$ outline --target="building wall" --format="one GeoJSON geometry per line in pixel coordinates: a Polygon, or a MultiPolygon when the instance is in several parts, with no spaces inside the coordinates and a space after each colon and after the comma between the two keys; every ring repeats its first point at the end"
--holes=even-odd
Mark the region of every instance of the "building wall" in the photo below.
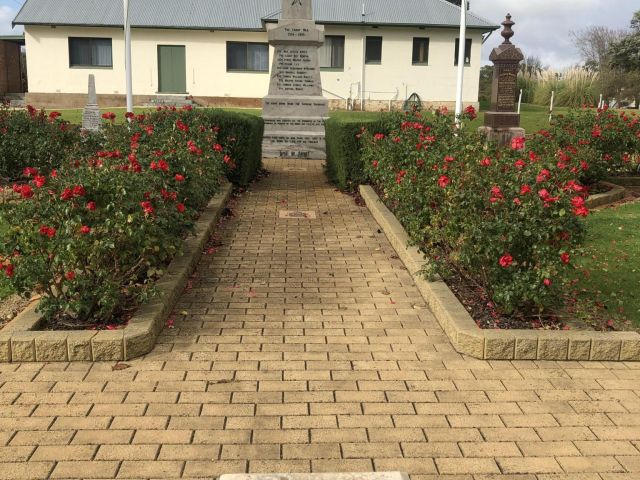
{"type": "MultiPolygon", "coordinates": [[[[457,69],[454,65],[454,52],[457,29],[434,29],[351,27],[326,26],[326,35],[345,35],[345,67],[343,71],[322,71],[322,78],[325,94],[334,106],[346,105],[346,98],[359,99],[359,84],[364,83],[365,106],[369,109],[386,108],[390,100],[395,105],[401,104],[409,94],[417,92],[427,104],[450,104],[454,101],[457,69]],[[363,39],[366,35],[383,36],[382,65],[366,65],[363,72],[363,39]],[[430,60],[428,66],[411,66],[413,37],[430,37],[430,60]]],[[[25,30],[31,99],[36,99],[45,106],[54,106],[57,100],[66,104],[73,100],[74,105],[81,95],[69,95],[63,100],[61,94],[86,94],[88,73],[95,74],[98,94],[119,99],[125,92],[124,57],[124,43],[122,30],[109,28],[27,26],[25,30]],[[113,52],[113,68],[69,68],[68,36],[105,37],[112,38],[113,52]]],[[[133,84],[134,93],[142,100],[156,95],[158,88],[157,45],[186,45],[187,92],[203,103],[250,106],[259,105],[259,100],[268,93],[269,73],[242,73],[226,71],[226,41],[267,42],[267,32],[240,32],[152,29],[134,29],[132,34],[133,84]]],[[[465,82],[464,97],[466,103],[476,103],[478,99],[478,84],[481,61],[482,35],[479,31],[470,31],[468,37],[473,39],[472,59],[471,66],[465,68],[465,82]]]]}
{"type": "Polygon", "coordinates": [[[0,40],[0,94],[13,93],[20,93],[23,91],[20,59],[20,51],[21,47],[18,43],[4,40],[0,40]]]}

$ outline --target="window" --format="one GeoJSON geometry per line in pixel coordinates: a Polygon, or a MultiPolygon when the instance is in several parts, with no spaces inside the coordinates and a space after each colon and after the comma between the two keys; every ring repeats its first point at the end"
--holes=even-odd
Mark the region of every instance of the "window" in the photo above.
{"type": "Polygon", "coordinates": [[[227,42],[227,71],[269,72],[269,45],[265,43],[231,42],[227,42]]]}
{"type": "Polygon", "coordinates": [[[381,64],[382,56],[382,45],[383,37],[375,36],[367,36],[366,39],[365,64],[381,64]]]}
{"type": "Polygon", "coordinates": [[[112,39],[108,38],[85,38],[69,37],[69,63],[71,67],[92,67],[113,68],[112,51],[112,39]]]}
{"type": "MultiPolygon", "coordinates": [[[[465,46],[465,65],[471,65],[471,61],[472,39],[466,39],[465,46]]],[[[454,66],[458,66],[459,43],[459,39],[456,39],[455,48],[454,66]]]]}
{"type": "Polygon", "coordinates": [[[429,38],[413,38],[413,44],[412,65],[428,65],[429,57],[429,38]]]}
{"type": "Polygon", "coordinates": [[[319,50],[319,62],[321,68],[329,69],[344,70],[344,65],[345,41],[345,36],[325,36],[325,43],[319,50]]]}

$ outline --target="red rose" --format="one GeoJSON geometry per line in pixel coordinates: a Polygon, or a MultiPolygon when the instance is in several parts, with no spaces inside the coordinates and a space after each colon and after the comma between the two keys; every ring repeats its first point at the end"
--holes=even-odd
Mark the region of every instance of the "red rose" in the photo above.
{"type": "Polygon", "coordinates": [[[39,173],[37,169],[32,167],[25,167],[23,171],[24,176],[30,177],[37,176],[39,173]]]}
{"type": "Polygon", "coordinates": [[[511,145],[512,149],[516,150],[520,150],[524,149],[525,145],[525,137],[516,137],[512,139],[512,143],[511,145]]]}
{"type": "Polygon", "coordinates": [[[153,206],[152,206],[151,202],[147,201],[143,201],[145,202],[141,202],[140,205],[145,213],[146,214],[151,215],[149,214],[153,214],[154,210],[153,206]]]}
{"type": "Polygon", "coordinates": [[[160,160],[157,165],[159,169],[165,172],[167,172],[169,168],[169,166],[167,162],[163,160],[160,160]]]}
{"type": "Polygon", "coordinates": [[[450,178],[445,175],[442,175],[438,180],[438,185],[442,188],[444,189],[445,188],[449,185],[451,181],[450,178]]]}
{"type": "Polygon", "coordinates": [[[513,258],[510,254],[506,253],[500,258],[499,263],[501,267],[506,268],[510,267],[513,263],[513,258]]]}
{"type": "Polygon", "coordinates": [[[571,203],[573,207],[577,208],[584,207],[585,205],[585,201],[583,197],[578,196],[571,198],[571,203]]]}
{"type": "Polygon", "coordinates": [[[560,255],[560,256],[562,263],[567,264],[571,263],[570,262],[570,254],[566,252],[565,252],[560,255]]]}
{"type": "Polygon", "coordinates": [[[103,114],[102,113],[102,118],[106,120],[109,120],[113,122],[116,118],[116,114],[112,112],[107,112],[103,114]]]}
{"type": "Polygon", "coordinates": [[[77,185],[73,187],[73,193],[74,197],[81,197],[85,195],[86,193],[85,187],[77,185]]]}
{"type": "Polygon", "coordinates": [[[56,111],[52,111],[51,113],[50,111],[49,118],[50,120],[54,120],[61,116],[61,113],[56,111]]]}
{"type": "Polygon", "coordinates": [[[90,227],[85,225],[86,226],[82,226],[80,230],[81,233],[86,235],[87,234],[91,233],[91,229],[90,227]]]}
{"type": "Polygon", "coordinates": [[[74,271],[70,271],[65,274],[65,278],[69,281],[73,281],[75,279],[76,275],[74,271]]]}
{"type": "Polygon", "coordinates": [[[471,105],[470,105],[465,109],[465,113],[468,117],[472,121],[476,119],[477,117],[476,109],[471,105]]]}
{"type": "Polygon", "coordinates": [[[182,203],[178,203],[176,206],[178,212],[183,213],[185,212],[186,208],[184,204],[182,203]]]}
{"type": "Polygon", "coordinates": [[[97,207],[96,203],[93,201],[91,201],[87,203],[86,208],[91,211],[95,211],[97,207]]]}
{"type": "Polygon", "coordinates": [[[37,188],[41,188],[45,185],[46,181],[46,177],[42,176],[35,176],[33,182],[34,180],[34,183],[37,188]]]}
{"type": "Polygon", "coordinates": [[[526,163],[524,160],[520,159],[516,161],[514,165],[518,170],[522,170],[526,165],[526,163]]]}
{"type": "Polygon", "coordinates": [[[520,191],[520,195],[525,195],[531,193],[532,190],[530,186],[526,185],[522,185],[520,191]]]}
{"type": "Polygon", "coordinates": [[[183,182],[185,179],[185,177],[184,176],[180,174],[176,174],[175,176],[175,180],[179,182],[183,182]]]}
{"type": "Polygon", "coordinates": [[[583,206],[584,207],[578,207],[574,209],[574,214],[577,216],[582,217],[586,217],[590,214],[589,209],[583,206]]]}
{"type": "Polygon", "coordinates": [[[32,198],[34,194],[32,188],[28,185],[22,185],[20,188],[20,194],[22,198],[27,199],[32,198]]]}
{"type": "Polygon", "coordinates": [[[445,156],[444,160],[445,160],[446,163],[451,163],[455,161],[455,158],[451,156],[445,156]]]}
{"type": "Polygon", "coordinates": [[[4,268],[6,275],[10,278],[14,276],[14,266],[13,264],[9,264],[4,267],[4,268]]]}
{"type": "Polygon", "coordinates": [[[383,140],[385,137],[385,135],[381,133],[378,133],[374,135],[375,140],[383,140]]]}
{"type": "Polygon", "coordinates": [[[548,278],[545,278],[543,282],[546,287],[548,287],[552,286],[552,280],[548,278]]]}
{"type": "Polygon", "coordinates": [[[489,157],[485,157],[484,159],[480,161],[480,165],[486,167],[492,166],[491,165],[491,160],[489,157]]]}
{"type": "Polygon", "coordinates": [[[376,169],[377,169],[379,164],[378,160],[374,160],[373,163],[373,168],[376,169]]]}
{"type": "Polygon", "coordinates": [[[41,235],[46,236],[51,239],[56,236],[56,229],[54,228],[43,225],[43,226],[40,227],[39,232],[41,235]]]}
{"type": "Polygon", "coordinates": [[[223,151],[223,147],[219,144],[215,144],[214,147],[213,147],[216,152],[221,152],[223,151]]]}
{"type": "Polygon", "coordinates": [[[550,179],[551,177],[551,172],[546,169],[542,169],[536,178],[536,183],[541,183],[550,179]]]}

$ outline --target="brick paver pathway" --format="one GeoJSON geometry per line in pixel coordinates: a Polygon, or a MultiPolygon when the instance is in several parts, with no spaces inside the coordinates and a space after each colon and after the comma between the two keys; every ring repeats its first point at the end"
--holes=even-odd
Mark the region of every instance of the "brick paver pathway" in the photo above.
{"type": "Polygon", "coordinates": [[[488,362],[464,358],[454,351],[372,217],[326,183],[319,162],[267,162],[273,175],[244,194],[234,208],[236,216],[225,225],[218,253],[205,256],[190,290],[183,295],[174,328],[165,330],[154,353],[122,370],[112,370],[113,364],[46,364],[0,365],[0,478],[211,478],[222,473],[399,470],[410,472],[414,479],[475,480],[640,480],[640,364],[553,362],[488,362]],[[313,210],[318,219],[278,219],[279,210],[313,210]]]}

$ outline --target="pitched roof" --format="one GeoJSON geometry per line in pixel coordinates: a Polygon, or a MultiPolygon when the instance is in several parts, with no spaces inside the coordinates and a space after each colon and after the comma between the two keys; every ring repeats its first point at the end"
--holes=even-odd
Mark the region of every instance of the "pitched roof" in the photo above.
{"type": "MultiPolygon", "coordinates": [[[[143,28],[212,29],[225,30],[250,30],[261,31],[265,29],[264,23],[279,20],[282,0],[129,0],[132,27],[143,28]]],[[[456,27],[459,23],[460,8],[444,0],[314,0],[314,17],[319,24],[347,24],[456,27]],[[363,2],[365,7],[364,22],[362,16],[363,2]]],[[[123,0],[27,0],[15,19],[13,24],[30,25],[66,25],[123,27],[123,0]]],[[[494,23],[469,11],[468,26],[489,31],[499,27],[494,23]]]]}

